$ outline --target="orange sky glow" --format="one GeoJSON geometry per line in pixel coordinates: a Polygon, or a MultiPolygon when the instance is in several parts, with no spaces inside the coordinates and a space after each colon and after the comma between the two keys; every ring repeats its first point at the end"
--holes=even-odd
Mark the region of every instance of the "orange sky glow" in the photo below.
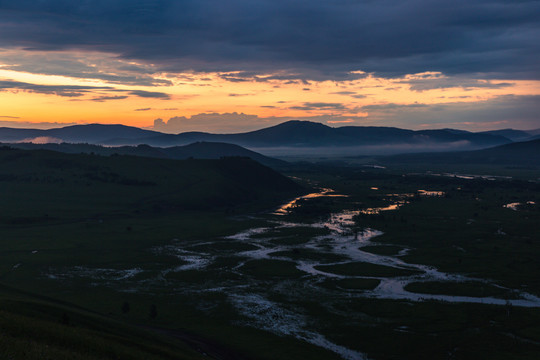
{"type": "MultiPolygon", "coordinates": [[[[5,88],[0,93],[0,120],[6,126],[32,126],[26,123],[85,124],[89,123],[122,124],[152,129],[155,119],[190,118],[199,114],[225,114],[223,123],[218,120],[197,122],[187,120],[173,128],[164,130],[170,132],[193,131],[231,132],[257,129],[291,119],[302,119],[318,121],[333,126],[351,125],[394,126],[415,129],[441,127],[439,123],[419,120],[415,122],[400,123],[399,107],[409,109],[439,106],[455,106],[488,102],[497,98],[540,95],[540,81],[526,80],[490,80],[450,77],[438,72],[427,72],[394,78],[384,78],[359,72],[362,76],[354,80],[312,81],[270,79],[273,74],[259,75],[255,78],[237,79],[237,72],[219,73],[152,73],[151,80],[164,83],[148,85],[126,84],[115,80],[114,76],[127,75],[116,70],[122,62],[110,54],[55,52],[52,59],[65,57],[89,64],[99,73],[110,75],[113,81],[77,74],[77,76],[47,74],[36,72],[17,70],[17,63],[0,62],[0,80],[42,86],[76,86],[83,90],[67,94],[48,90],[21,87],[5,88]],[[162,94],[162,97],[138,95],[137,91],[162,94]],[[390,105],[397,109],[389,117],[390,105]],[[242,122],[243,115],[252,116],[242,122]],[[239,115],[239,121],[234,121],[235,114],[239,115]]],[[[512,127],[511,119],[502,122],[474,123],[464,120],[451,125],[457,128],[467,128],[472,126],[472,130],[485,130],[496,127],[512,127]]],[[[25,58],[28,52],[11,50],[2,52],[16,57],[25,58]]],[[[30,56],[51,56],[50,53],[34,53],[30,56]]],[[[153,66],[150,64],[130,63],[139,66],[153,66]]],[[[517,124],[516,129],[529,124],[517,124]]]]}

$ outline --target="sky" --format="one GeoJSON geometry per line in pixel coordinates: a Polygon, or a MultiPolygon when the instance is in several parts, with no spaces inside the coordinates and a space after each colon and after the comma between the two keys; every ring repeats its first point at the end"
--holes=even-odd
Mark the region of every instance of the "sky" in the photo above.
{"type": "Polygon", "coordinates": [[[0,126],[46,128],[89,123],[122,124],[172,133],[199,131],[226,133],[255,130],[293,119],[316,121],[331,126],[392,126],[411,129],[453,128],[474,131],[508,128],[540,129],[540,1],[500,0],[88,0],[0,0],[0,126]]]}

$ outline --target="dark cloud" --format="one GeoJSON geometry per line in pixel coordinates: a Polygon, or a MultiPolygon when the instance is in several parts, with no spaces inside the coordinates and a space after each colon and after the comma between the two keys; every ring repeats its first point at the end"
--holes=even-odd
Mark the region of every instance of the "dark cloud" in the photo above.
{"type": "Polygon", "coordinates": [[[140,108],[138,109],[133,110],[135,111],[148,111],[153,109],[150,108],[140,108]]]}
{"type": "Polygon", "coordinates": [[[306,102],[301,106],[293,106],[288,109],[299,110],[308,110],[306,111],[313,110],[343,110],[347,109],[343,104],[339,103],[333,103],[313,102],[306,102]]]}
{"type": "MultiPolygon", "coordinates": [[[[0,80],[0,91],[5,91],[9,90],[14,91],[24,91],[36,93],[55,95],[63,97],[80,97],[86,94],[98,91],[106,91],[127,93],[130,95],[146,98],[156,98],[166,100],[171,99],[168,94],[161,92],[153,92],[141,90],[120,90],[107,86],[91,86],[69,85],[44,85],[8,80],[0,80]]],[[[129,97],[125,95],[115,96],[105,96],[107,95],[95,97],[89,100],[98,102],[112,100],[120,100],[129,97]]]]}
{"type": "Polygon", "coordinates": [[[385,104],[380,104],[366,105],[361,107],[361,110],[366,111],[374,110],[393,111],[414,108],[425,108],[429,106],[430,105],[424,104],[420,104],[416,103],[410,104],[403,104],[387,103],[385,104]]]}
{"type": "MultiPolygon", "coordinates": [[[[293,0],[287,1],[243,0],[220,1],[216,0],[85,0],[75,1],[53,0],[1,0],[0,5],[0,48],[22,48],[36,50],[87,50],[114,53],[125,59],[135,59],[154,64],[162,71],[211,71],[220,72],[243,71],[256,75],[224,75],[228,81],[245,81],[250,78],[267,81],[272,79],[261,74],[273,74],[282,79],[348,79],[362,75],[350,71],[361,70],[391,77],[428,71],[439,71],[445,74],[480,74],[484,77],[515,79],[540,78],[540,1],[466,0],[424,0],[352,1],[293,0]]],[[[111,73],[112,78],[106,81],[131,81],[127,79],[114,79],[119,74],[111,73]]],[[[132,81],[159,81],[143,77],[132,81]]]]}
{"type": "Polygon", "coordinates": [[[0,121],[0,127],[21,128],[44,129],[57,128],[66,126],[77,125],[81,125],[77,123],[69,123],[47,122],[34,122],[22,121],[16,120],[18,121],[0,121]]]}
{"type": "Polygon", "coordinates": [[[20,117],[15,116],[1,115],[0,114],[0,118],[15,119],[19,119],[20,117]]]}
{"type": "Polygon", "coordinates": [[[341,91],[337,92],[333,92],[330,94],[349,96],[353,98],[360,99],[366,98],[368,96],[361,94],[357,94],[356,92],[352,91],[341,91]]]}
{"type": "Polygon", "coordinates": [[[111,87],[98,87],[88,86],[66,85],[41,85],[22,82],[7,80],[0,80],[0,90],[21,90],[35,93],[50,94],[65,97],[79,97],[90,91],[112,89],[111,87]]]}
{"type": "Polygon", "coordinates": [[[161,92],[153,92],[141,90],[132,90],[128,92],[130,93],[129,94],[145,98],[154,98],[166,100],[170,99],[170,97],[168,94],[161,92]]]}
{"type": "Polygon", "coordinates": [[[434,104],[412,104],[408,105],[392,104],[371,105],[363,106],[362,110],[368,113],[367,121],[371,123],[393,126],[401,126],[405,124],[412,128],[434,128],[449,127],[472,130],[485,130],[506,128],[527,129],[534,129],[539,127],[538,115],[540,111],[540,96],[536,95],[519,96],[511,95],[504,95],[484,101],[468,102],[458,102],[434,104]]]}
{"type": "Polygon", "coordinates": [[[436,89],[459,88],[466,90],[470,90],[479,88],[496,89],[513,86],[515,83],[503,82],[495,83],[491,81],[476,80],[457,77],[445,77],[438,74],[434,76],[428,75],[422,78],[422,77],[411,79],[403,80],[402,83],[406,83],[410,85],[411,90],[419,92],[436,89]]]}
{"type": "Polygon", "coordinates": [[[122,100],[127,98],[129,96],[101,96],[91,99],[92,101],[101,102],[113,100],[122,100]]]}
{"type": "Polygon", "coordinates": [[[3,69],[45,75],[57,75],[78,78],[100,80],[112,84],[118,84],[135,86],[171,86],[172,82],[168,80],[152,77],[151,73],[156,71],[147,66],[130,64],[126,64],[116,59],[109,59],[106,61],[99,59],[94,55],[92,59],[88,59],[88,56],[78,54],[31,52],[26,52],[22,57],[20,53],[10,52],[0,52],[0,63],[4,63],[3,69]]]}

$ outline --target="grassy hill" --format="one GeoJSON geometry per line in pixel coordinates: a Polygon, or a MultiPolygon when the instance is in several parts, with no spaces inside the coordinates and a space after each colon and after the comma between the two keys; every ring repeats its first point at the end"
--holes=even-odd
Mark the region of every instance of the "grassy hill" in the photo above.
{"type": "MultiPolygon", "coordinates": [[[[165,299],[169,293],[161,293],[158,301],[155,296],[118,293],[83,282],[57,283],[46,276],[49,269],[88,265],[98,268],[133,265],[156,267],[156,263],[183,264],[177,257],[153,254],[149,249],[169,243],[173,237],[184,239],[204,239],[238,231],[244,224],[231,219],[231,215],[268,209],[304,191],[299,185],[271,169],[247,158],[226,158],[215,160],[173,160],[120,155],[107,157],[87,154],[67,154],[44,150],[23,150],[4,147],[0,149],[0,304],[0,359],[196,359],[200,358],[245,359],[235,353],[242,344],[231,346],[224,340],[231,331],[226,321],[200,323],[200,316],[186,298],[176,297],[170,306],[165,299]],[[208,336],[195,335],[178,327],[184,325],[208,336]],[[126,314],[121,310],[123,301],[129,301],[132,310],[126,314]],[[155,322],[149,310],[155,301],[158,314],[155,322]],[[181,310],[173,322],[168,321],[169,314],[181,310]]],[[[257,347],[264,343],[264,337],[257,335],[257,347]]]]}
{"type": "MultiPolygon", "coordinates": [[[[85,154],[68,154],[42,150],[24,150],[0,148],[0,323],[0,359],[181,359],[204,358],[224,359],[275,358],[293,359],[305,355],[311,359],[333,358],[315,346],[248,327],[234,321],[236,312],[221,292],[189,292],[189,284],[227,281],[231,275],[218,267],[202,273],[192,270],[166,273],[165,269],[183,267],[187,261],[167,252],[191,244],[214,242],[226,247],[230,241],[223,237],[260,224],[261,220],[242,215],[269,209],[306,190],[282,175],[250,159],[242,158],[225,158],[217,160],[172,160],[119,155],[109,157],[85,154]],[[115,269],[143,269],[149,286],[166,285],[154,291],[126,291],[81,279],[61,278],[72,269],[88,269],[108,272],[115,269]],[[174,279],[178,275],[187,276],[186,283],[174,279]],[[125,302],[130,303],[130,312],[123,312],[125,302]]],[[[220,266],[230,264],[227,256],[219,258],[220,266]]]]}
{"type": "Polygon", "coordinates": [[[226,158],[215,160],[171,160],[119,155],[108,157],[85,154],[67,154],[43,150],[22,150],[2,148],[0,152],[0,193],[2,200],[0,207],[0,222],[33,222],[50,221],[54,218],[67,219],[100,216],[97,214],[137,214],[194,210],[216,210],[239,211],[243,208],[272,206],[282,200],[298,193],[301,189],[296,183],[274,171],[248,158],[226,158]]]}

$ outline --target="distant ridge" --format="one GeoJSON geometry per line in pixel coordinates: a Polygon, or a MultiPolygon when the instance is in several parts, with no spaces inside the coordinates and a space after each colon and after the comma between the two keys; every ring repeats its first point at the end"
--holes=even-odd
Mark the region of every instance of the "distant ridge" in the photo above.
{"type": "Polygon", "coordinates": [[[534,166],[540,166],[540,139],[528,141],[512,143],[481,150],[456,152],[404,154],[382,157],[380,161],[394,163],[426,163],[449,164],[486,164],[505,165],[534,166]]]}
{"type": "Polygon", "coordinates": [[[481,134],[486,134],[503,136],[514,141],[522,141],[526,140],[531,139],[531,138],[533,134],[532,133],[520,130],[508,129],[502,129],[500,130],[496,130],[481,132],[481,134]]]}
{"type": "MultiPolygon", "coordinates": [[[[334,128],[315,122],[292,120],[270,127],[250,132],[231,134],[215,134],[200,132],[189,132],[173,135],[121,125],[102,125],[98,124],[78,125],[55,129],[43,130],[0,128],[0,141],[9,142],[32,141],[33,137],[49,138],[64,142],[97,144],[114,146],[147,144],[151,146],[166,147],[185,145],[197,142],[217,142],[234,144],[254,149],[263,148],[315,148],[332,147],[337,148],[371,146],[405,145],[429,147],[469,149],[484,148],[513,142],[503,135],[510,131],[475,133],[455,129],[424,130],[415,131],[391,127],[379,127],[347,126],[334,128]]],[[[517,130],[510,134],[517,137],[517,130]]]]}
{"type": "Polygon", "coordinates": [[[138,144],[142,143],[155,146],[169,146],[180,145],[197,141],[225,142],[253,148],[290,147],[301,148],[332,147],[374,146],[404,144],[416,145],[459,144],[463,147],[479,148],[503,144],[511,142],[508,138],[499,135],[471,133],[463,131],[443,130],[423,130],[417,131],[388,127],[372,127],[348,126],[333,128],[320,123],[294,120],[270,127],[250,132],[233,134],[214,134],[198,132],[181,133],[177,135],[166,134],[140,139],[115,139],[105,143],[109,145],[138,144]]]}
{"type": "Polygon", "coordinates": [[[46,129],[28,129],[10,128],[4,127],[0,128],[0,141],[5,142],[17,142],[39,137],[47,137],[60,139],[64,142],[83,143],[87,143],[98,144],[113,138],[121,137],[127,139],[135,139],[159,135],[163,133],[124,125],[94,124],[87,125],[74,125],[60,128],[46,129]]]}

